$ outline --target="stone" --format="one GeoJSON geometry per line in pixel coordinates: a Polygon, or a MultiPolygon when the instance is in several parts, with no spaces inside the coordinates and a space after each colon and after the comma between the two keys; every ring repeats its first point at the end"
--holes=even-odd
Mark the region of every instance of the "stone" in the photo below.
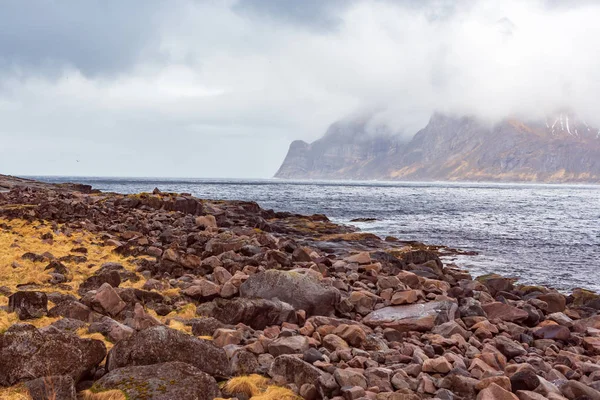
{"type": "Polygon", "coordinates": [[[225,327],[225,324],[218,320],[214,318],[210,317],[200,318],[195,320],[192,324],[192,334],[196,336],[213,336],[213,335],[217,329],[225,327]]]}
{"type": "Polygon", "coordinates": [[[362,252],[346,257],[344,260],[349,263],[364,264],[370,264],[371,262],[371,257],[369,252],[362,252]]]}
{"type": "Polygon", "coordinates": [[[220,328],[215,331],[213,335],[213,342],[216,346],[221,347],[228,345],[237,345],[241,343],[243,339],[243,333],[241,330],[220,328]]]}
{"type": "Polygon", "coordinates": [[[548,294],[543,294],[537,297],[538,299],[547,303],[548,307],[546,311],[549,314],[557,312],[561,312],[565,311],[566,307],[566,297],[559,293],[546,293],[548,294]]]}
{"type": "Polygon", "coordinates": [[[591,352],[591,353],[596,355],[600,355],[600,337],[586,337],[584,338],[583,339],[583,344],[584,348],[591,352]]]}
{"type": "Polygon", "coordinates": [[[348,300],[356,312],[362,315],[366,315],[373,310],[378,300],[377,296],[367,291],[361,290],[356,290],[351,292],[350,297],[349,295],[348,300]]]}
{"type": "Polygon", "coordinates": [[[356,325],[352,325],[342,324],[335,328],[333,332],[336,335],[340,337],[353,347],[360,347],[367,341],[367,336],[364,330],[360,326],[356,325]]]}
{"type": "Polygon", "coordinates": [[[48,302],[47,296],[44,292],[30,291],[19,291],[9,296],[9,301],[8,308],[10,312],[15,312],[20,320],[23,320],[39,318],[47,314],[48,310],[47,306],[48,302]]]}
{"type": "Polygon", "coordinates": [[[527,312],[516,307],[506,304],[498,302],[493,302],[491,303],[483,304],[482,307],[486,314],[489,320],[493,320],[498,319],[504,321],[514,322],[517,323],[526,320],[529,316],[527,312]]]}
{"type": "Polygon", "coordinates": [[[228,300],[219,298],[208,303],[204,303],[197,307],[197,314],[206,317],[212,317],[226,324],[233,325],[240,323],[247,325],[255,329],[261,330],[269,326],[282,324],[285,322],[294,323],[298,322],[295,310],[290,304],[277,300],[238,298],[228,300]]]}
{"type": "Polygon", "coordinates": [[[529,368],[524,368],[510,376],[512,391],[514,392],[522,390],[525,391],[533,391],[539,386],[540,382],[539,378],[533,370],[529,368]]]}
{"type": "Polygon", "coordinates": [[[297,310],[305,310],[308,316],[315,315],[322,315],[329,316],[334,314],[335,308],[340,301],[340,294],[338,290],[332,287],[327,287],[309,275],[304,275],[294,271],[267,270],[251,276],[240,286],[240,296],[247,298],[260,298],[270,300],[277,299],[291,305],[297,310]]]}
{"type": "Polygon", "coordinates": [[[547,398],[542,395],[532,391],[519,390],[515,392],[517,393],[516,394],[519,399],[520,400],[546,400],[547,398]]]}
{"type": "Polygon", "coordinates": [[[519,400],[517,396],[494,383],[486,388],[479,392],[476,399],[479,400],[519,400]]]}
{"type": "Polygon", "coordinates": [[[423,362],[422,369],[423,372],[436,373],[440,373],[444,374],[450,372],[452,365],[446,358],[442,357],[436,357],[438,358],[427,359],[423,362]]]}
{"type": "Polygon", "coordinates": [[[183,294],[190,297],[195,300],[204,301],[208,301],[213,299],[219,295],[220,291],[220,286],[214,283],[204,279],[199,281],[193,285],[187,288],[182,291],[183,294]]]}
{"type": "Polygon", "coordinates": [[[112,342],[117,342],[123,339],[130,337],[134,332],[132,328],[118,322],[108,317],[102,317],[100,320],[93,323],[88,327],[88,332],[91,333],[99,332],[112,342]]]}
{"type": "Polygon", "coordinates": [[[511,339],[504,336],[498,335],[495,339],[496,347],[501,353],[509,359],[519,356],[527,354],[527,350],[526,350],[518,343],[511,339]]]}
{"type": "Polygon", "coordinates": [[[114,270],[110,270],[99,273],[88,278],[83,282],[79,285],[78,293],[83,296],[87,292],[91,290],[95,290],[101,287],[105,283],[107,283],[114,288],[118,287],[121,282],[121,278],[119,272],[114,270]]]}
{"type": "Polygon", "coordinates": [[[342,387],[341,392],[342,392],[342,396],[344,400],[356,400],[365,398],[366,394],[365,389],[361,387],[357,386],[353,386],[355,387],[342,387]]]}
{"type": "Polygon", "coordinates": [[[350,347],[346,341],[340,337],[334,334],[327,334],[322,340],[322,346],[328,350],[332,352],[338,350],[350,349],[350,347]]]}
{"type": "Polygon", "coordinates": [[[510,278],[507,278],[497,274],[489,274],[477,277],[476,280],[484,284],[488,289],[491,295],[495,297],[498,292],[509,292],[513,290],[514,279],[510,278]]]}
{"type": "Polygon", "coordinates": [[[126,321],[127,325],[136,330],[142,330],[154,326],[162,325],[161,322],[145,311],[143,306],[139,303],[136,303],[134,307],[133,316],[131,319],[126,321]]]}
{"type": "Polygon", "coordinates": [[[240,350],[235,352],[231,359],[231,364],[232,374],[238,376],[244,376],[260,372],[259,371],[260,366],[256,356],[250,352],[245,350],[240,350]]]}
{"type": "Polygon", "coordinates": [[[459,324],[456,321],[452,320],[434,327],[432,330],[432,333],[438,334],[446,338],[449,338],[456,334],[461,335],[464,339],[468,339],[471,335],[459,324]]]}
{"type": "Polygon", "coordinates": [[[76,396],[75,383],[72,377],[67,375],[63,375],[59,376],[48,376],[32,380],[25,383],[25,385],[28,390],[32,400],[77,400],[76,396]]]}
{"type": "Polygon", "coordinates": [[[195,218],[195,221],[196,225],[205,229],[210,228],[217,228],[217,223],[216,218],[212,215],[206,215],[204,216],[199,216],[195,218]]]}
{"type": "Polygon", "coordinates": [[[342,387],[351,386],[349,387],[357,386],[366,389],[367,387],[367,381],[364,375],[364,371],[360,370],[355,370],[351,368],[343,369],[339,368],[334,371],[334,377],[339,386],[342,387]]]}
{"type": "Polygon", "coordinates": [[[211,376],[190,364],[179,362],[167,362],[158,364],[139,366],[130,366],[113,370],[108,373],[93,384],[92,391],[98,393],[110,390],[121,390],[129,399],[176,400],[211,400],[221,396],[216,380],[211,376]]]}
{"type": "Polygon", "coordinates": [[[268,346],[268,352],[275,357],[286,354],[301,354],[308,350],[309,346],[309,341],[307,337],[303,336],[291,336],[289,337],[281,337],[271,342],[268,346]]]}
{"type": "Polygon", "coordinates": [[[48,315],[50,317],[61,317],[74,319],[86,322],[90,321],[92,316],[93,312],[89,307],[77,301],[71,300],[67,300],[54,307],[49,310],[48,315]]]}
{"type": "Polygon", "coordinates": [[[54,327],[49,327],[42,331],[29,324],[15,324],[0,336],[0,386],[11,386],[19,382],[47,376],[62,375],[70,375],[76,382],[99,365],[106,355],[106,347],[102,341],[91,339],[82,339],[73,334],[64,332],[54,327]]]}
{"type": "Polygon", "coordinates": [[[579,399],[600,400],[600,392],[581,382],[573,380],[569,380],[560,386],[560,390],[563,395],[568,399],[579,399]]]}
{"type": "Polygon", "coordinates": [[[548,325],[535,329],[533,332],[533,336],[538,339],[547,339],[567,341],[571,336],[570,330],[567,327],[558,325],[548,325]]]}
{"type": "Polygon", "coordinates": [[[417,304],[385,307],[378,310],[374,311],[365,317],[362,322],[367,326],[374,327],[392,328],[401,332],[416,331],[429,331],[435,326],[455,319],[458,307],[455,302],[447,301],[441,301],[437,302],[429,302],[421,304],[417,304]]]}
{"type": "Polygon", "coordinates": [[[108,371],[129,366],[158,364],[167,362],[178,361],[188,363],[209,374],[218,378],[227,378],[230,374],[229,360],[224,350],[207,341],[199,339],[182,332],[163,326],[155,326],[138,332],[130,337],[115,344],[108,354],[106,365],[108,371]]]}
{"type": "Polygon", "coordinates": [[[369,368],[365,370],[364,374],[367,380],[368,387],[378,387],[380,392],[393,392],[394,390],[391,381],[392,376],[393,372],[392,369],[375,367],[376,368],[369,368]]]}
{"type": "Polygon", "coordinates": [[[292,355],[281,355],[274,360],[269,370],[269,375],[273,378],[279,377],[285,382],[295,384],[298,388],[305,384],[315,384],[321,396],[323,395],[321,385],[319,384],[320,380],[325,375],[322,371],[310,364],[292,355]]]}
{"type": "Polygon", "coordinates": [[[417,302],[419,298],[419,296],[422,292],[419,290],[407,290],[403,291],[398,291],[393,294],[390,302],[392,305],[396,305],[411,304],[417,302]]]}
{"type": "Polygon", "coordinates": [[[110,284],[104,282],[95,293],[89,291],[84,300],[92,309],[103,314],[107,314],[113,316],[117,315],[126,307],[126,303],[121,298],[110,284]]]}

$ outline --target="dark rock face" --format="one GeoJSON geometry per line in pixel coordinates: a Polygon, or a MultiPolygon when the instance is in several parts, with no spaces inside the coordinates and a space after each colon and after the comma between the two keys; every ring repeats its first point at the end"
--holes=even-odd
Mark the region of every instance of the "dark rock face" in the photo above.
{"type": "Polygon", "coordinates": [[[30,396],[34,400],[76,400],[75,382],[72,377],[63,375],[64,376],[49,376],[26,382],[25,385],[29,391],[30,396]]]}
{"type": "Polygon", "coordinates": [[[23,291],[12,294],[9,298],[9,311],[16,312],[20,320],[32,319],[41,317],[47,314],[48,309],[47,308],[48,299],[46,294],[42,292],[30,291],[23,291]]]}
{"type": "Polygon", "coordinates": [[[17,324],[8,329],[0,338],[0,386],[9,386],[22,381],[50,375],[69,375],[76,381],[86,374],[91,372],[104,358],[106,354],[106,347],[101,341],[90,339],[82,339],[72,334],[68,334],[53,327],[46,328],[43,332],[28,324],[17,324]]]}
{"type": "Polygon", "coordinates": [[[296,323],[296,314],[294,308],[288,304],[278,300],[253,299],[243,298],[237,298],[229,300],[219,298],[209,303],[201,304],[197,309],[197,314],[203,316],[213,317],[226,324],[235,325],[241,322],[255,329],[261,330],[268,326],[275,325],[280,325],[285,322],[296,323]]]}
{"type": "Polygon", "coordinates": [[[229,361],[224,350],[217,347],[208,341],[202,340],[179,331],[162,326],[156,326],[141,331],[126,339],[119,341],[109,352],[106,365],[109,371],[124,367],[156,364],[174,361],[185,362],[215,377],[228,377],[230,373],[229,361]]]}
{"type": "Polygon", "coordinates": [[[293,306],[297,310],[302,310],[306,311],[307,315],[333,315],[336,306],[340,300],[340,294],[338,290],[332,287],[326,287],[316,280],[308,276],[292,271],[269,270],[253,275],[244,282],[240,288],[240,296],[249,298],[278,299],[293,306]]]}
{"type": "Polygon", "coordinates": [[[287,156],[275,177],[293,179],[365,179],[511,181],[566,182],[600,182],[600,138],[598,129],[590,127],[571,114],[563,113],[552,116],[543,121],[520,121],[513,118],[508,118],[491,125],[472,117],[453,117],[435,113],[428,124],[410,140],[390,135],[385,129],[375,134],[368,132],[368,119],[335,122],[322,138],[310,144],[302,141],[295,141],[291,144],[287,156]]]}
{"type": "Polygon", "coordinates": [[[104,376],[93,385],[93,391],[100,392],[116,389],[123,391],[129,399],[135,399],[150,398],[154,400],[170,400],[174,399],[185,400],[211,400],[220,396],[220,391],[214,378],[191,365],[181,362],[168,362],[164,363],[144,366],[131,366],[113,370],[104,376]]]}

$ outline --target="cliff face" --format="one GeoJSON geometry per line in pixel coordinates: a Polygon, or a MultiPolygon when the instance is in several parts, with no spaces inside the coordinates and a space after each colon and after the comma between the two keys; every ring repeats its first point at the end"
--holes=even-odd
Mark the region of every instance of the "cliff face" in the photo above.
{"type": "Polygon", "coordinates": [[[440,114],[434,114],[425,128],[421,130],[408,142],[387,133],[373,135],[365,133],[365,123],[337,123],[332,125],[324,137],[310,144],[300,141],[293,142],[281,167],[275,176],[281,178],[310,179],[362,179],[483,181],[576,182],[600,182],[600,131],[589,126],[568,113],[561,113],[542,121],[529,122],[513,119],[506,119],[492,126],[472,117],[451,117],[440,114]]]}

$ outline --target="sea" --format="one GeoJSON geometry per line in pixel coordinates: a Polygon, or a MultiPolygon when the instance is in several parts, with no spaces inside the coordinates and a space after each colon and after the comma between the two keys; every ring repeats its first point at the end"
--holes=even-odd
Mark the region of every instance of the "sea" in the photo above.
{"type": "Polygon", "coordinates": [[[539,184],[376,182],[302,181],[275,180],[127,178],[65,177],[33,177],[47,182],[75,182],[88,184],[103,191],[123,193],[149,192],[156,187],[163,191],[190,193],[200,198],[247,200],[256,201],[262,208],[306,214],[323,213],[335,222],[354,226],[382,237],[394,236],[400,239],[448,246],[478,254],[453,256],[446,259],[469,271],[474,276],[491,273],[518,278],[520,283],[546,285],[565,292],[581,287],[600,292],[600,185],[547,185],[539,184]],[[374,218],[369,222],[351,222],[357,218],[374,218]]]}

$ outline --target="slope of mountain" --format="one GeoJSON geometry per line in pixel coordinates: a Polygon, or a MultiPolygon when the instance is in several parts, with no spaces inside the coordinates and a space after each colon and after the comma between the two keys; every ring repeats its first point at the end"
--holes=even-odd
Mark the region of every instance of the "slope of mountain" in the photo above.
{"type": "Polygon", "coordinates": [[[274,177],[294,179],[357,179],[408,180],[497,181],[560,182],[600,182],[600,131],[579,120],[572,113],[559,113],[542,121],[531,122],[508,118],[492,126],[472,117],[452,117],[437,113],[431,117],[428,124],[410,140],[404,140],[385,131],[380,134],[365,134],[366,121],[340,122],[333,124],[322,138],[310,144],[302,141],[293,141],[283,164],[274,177]]]}

